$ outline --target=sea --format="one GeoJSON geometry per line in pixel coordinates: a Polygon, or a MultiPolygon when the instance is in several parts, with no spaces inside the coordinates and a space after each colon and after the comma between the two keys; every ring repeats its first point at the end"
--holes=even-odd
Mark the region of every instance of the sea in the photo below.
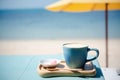
{"type": "MultiPolygon", "coordinates": [[[[25,9],[7,10],[0,10],[0,40],[27,40],[46,39],[78,39],[93,38],[91,39],[98,38],[105,38],[105,13],[104,11],[100,11],[82,12],[73,13],[67,12],[53,12],[43,9],[39,8],[41,9],[25,9]]],[[[108,34],[109,38],[120,38],[120,10],[116,11],[108,11],[108,34]]]]}

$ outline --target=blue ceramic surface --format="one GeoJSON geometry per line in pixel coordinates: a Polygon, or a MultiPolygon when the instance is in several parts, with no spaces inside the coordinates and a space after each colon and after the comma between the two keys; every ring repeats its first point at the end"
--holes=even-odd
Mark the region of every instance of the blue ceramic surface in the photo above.
{"type": "Polygon", "coordinates": [[[95,48],[88,48],[88,46],[80,47],[74,48],[76,47],[67,47],[64,45],[70,45],[70,43],[66,44],[63,45],[63,50],[64,56],[66,63],[68,66],[68,67],[73,68],[80,68],[84,67],[85,62],[87,61],[91,61],[95,59],[99,56],[99,50],[95,48]],[[87,55],[89,51],[93,51],[91,50],[96,51],[96,56],[92,57],[94,58],[88,59],[87,60],[87,55]]]}

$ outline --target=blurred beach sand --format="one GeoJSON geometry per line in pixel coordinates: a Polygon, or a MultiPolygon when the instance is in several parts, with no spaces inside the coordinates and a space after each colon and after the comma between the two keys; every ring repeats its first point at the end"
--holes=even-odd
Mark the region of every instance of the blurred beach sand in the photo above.
{"type": "MultiPolygon", "coordinates": [[[[54,40],[50,39],[52,40],[0,40],[0,55],[32,55],[49,54],[63,54],[62,49],[62,44],[66,43],[75,42],[84,44],[88,44],[90,48],[98,48],[100,52],[99,59],[98,57],[99,62],[102,67],[105,67],[105,40],[103,39],[72,39],[74,40],[69,39],[68,41],[68,39],[58,40],[60,39],[54,40]]],[[[109,67],[116,68],[120,68],[120,63],[119,65],[120,57],[120,39],[109,39],[109,57],[108,55],[109,59],[109,67]]],[[[91,51],[90,54],[95,53],[91,51]]]]}

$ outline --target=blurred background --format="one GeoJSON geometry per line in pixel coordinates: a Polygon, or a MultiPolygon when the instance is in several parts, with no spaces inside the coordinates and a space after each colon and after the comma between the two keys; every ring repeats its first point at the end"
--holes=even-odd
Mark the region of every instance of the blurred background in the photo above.
{"type": "MultiPolygon", "coordinates": [[[[76,13],[58,12],[57,13],[46,10],[45,6],[59,0],[8,0],[0,0],[0,55],[29,55],[50,54],[62,54],[62,44],[66,43],[67,42],[75,42],[87,44],[91,47],[98,48],[100,51],[100,55],[98,59],[102,67],[105,67],[105,57],[106,59],[105,52],[105,13],[104,11],[100,11],[76,13]]],[[[120,68],[120,63],[119,65],[120,57],[120,10],[116,10],[114,11],[107,11],[109,12],[108,17],[108,27],[109,25],[108,32],[109,38],[108,42],[109,66],[109,67],[116,68],[120,68]]]]}

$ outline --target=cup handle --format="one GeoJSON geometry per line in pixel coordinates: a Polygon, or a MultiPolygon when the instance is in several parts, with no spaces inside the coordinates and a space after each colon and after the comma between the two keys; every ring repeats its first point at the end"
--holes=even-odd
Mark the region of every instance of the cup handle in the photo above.
{"type": "Polygon", "coordinates": [[[88,48],[88,52],[91,51],[96,51],[96,56],[90,59],[87,59],[87,61],[91,61],[96,59],[99,55],[99,50],[95,48],[88,48]]]}

